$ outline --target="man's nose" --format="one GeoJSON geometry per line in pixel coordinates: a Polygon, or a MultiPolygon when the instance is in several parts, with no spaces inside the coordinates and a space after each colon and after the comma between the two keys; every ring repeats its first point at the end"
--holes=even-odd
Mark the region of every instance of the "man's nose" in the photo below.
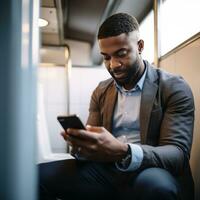
{"type": "Polygon", "coordinates": [[[122,65],[120,61],[118,59],[111,57],[110,62],[110,68],[113,68],[111,69],[118,67],[120,67],[122,65]]]}

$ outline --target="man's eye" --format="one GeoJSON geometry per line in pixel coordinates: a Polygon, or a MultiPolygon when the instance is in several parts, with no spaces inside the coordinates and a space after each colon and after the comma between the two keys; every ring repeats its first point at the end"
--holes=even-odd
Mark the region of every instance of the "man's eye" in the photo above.
{"type": "Polygon", "coordinates": [[[110,60],[110,56],[106,55],[103,55],[103,59],[106,60],[110,60]]]}
{"type": "Polygon", "coordinates": [[[119,51],[117,54],[118,57],[123,57],[127,56],[128,52],[127,50],[122,50],[124,51],[119,51]]]}

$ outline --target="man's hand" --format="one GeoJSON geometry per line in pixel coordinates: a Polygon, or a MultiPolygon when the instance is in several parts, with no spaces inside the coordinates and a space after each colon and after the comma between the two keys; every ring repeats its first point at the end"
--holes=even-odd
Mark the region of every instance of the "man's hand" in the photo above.
{"type": "Polygon", "coordinates": [[[86,126],[86,130],[74,129],[67,129],[67,131],[61,133],[64,139],[72,146],[73,152],[74,153],[78,153],[80,156],[85,158],[89,160],[99,161],[106,162],[113,162],[120,161],[126,154],[128,150],[128,145],[119,141],[110,133],[105,129],[106,128],[100,127],[88,126],[90,125],[86,126]]]}

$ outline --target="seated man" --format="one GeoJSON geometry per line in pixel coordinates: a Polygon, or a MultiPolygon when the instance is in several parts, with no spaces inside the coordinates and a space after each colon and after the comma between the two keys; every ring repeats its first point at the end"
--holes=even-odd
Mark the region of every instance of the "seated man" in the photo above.
{"type": "Polygon", "coordinates": [[[114,199],[133,199],[142,200],[151,199],[158,200],[193,199],[193,182],[189,165],[190,152],[191,148],[192,140],[194,116],[194,107],[193,96],[190,88],[187,84],[181,77],[172,75],[152,66],[150,63],[142,59],[141,54],[144,47],[144,42],[139,36],[139,26],[137,20],[133,17],[124,13],[117,13],[106,19],[99,29],[98,34],[98,39],[101,52],[103,56],[105,65],[112,78],[101,82],[94,91],[91,98],[89,113],[86,130],[69,129],[62,133],[63,137],[72,147],[72,154],[76,155],[76,160],[67,160],[43,164],[39,165],[40,199],[114,199]]]}

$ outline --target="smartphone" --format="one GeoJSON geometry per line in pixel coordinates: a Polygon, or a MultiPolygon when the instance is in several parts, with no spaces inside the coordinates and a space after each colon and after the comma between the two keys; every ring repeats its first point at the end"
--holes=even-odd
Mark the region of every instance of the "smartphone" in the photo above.
{"type": "Polygon", "coordinates": [[[81,129],[85,129],[85,127],[78,116],[76,115],[70,115],[66,116],[58,116],[57,119],[60,123],[64,130],[69,129],[67,128],[81,129]]]}

